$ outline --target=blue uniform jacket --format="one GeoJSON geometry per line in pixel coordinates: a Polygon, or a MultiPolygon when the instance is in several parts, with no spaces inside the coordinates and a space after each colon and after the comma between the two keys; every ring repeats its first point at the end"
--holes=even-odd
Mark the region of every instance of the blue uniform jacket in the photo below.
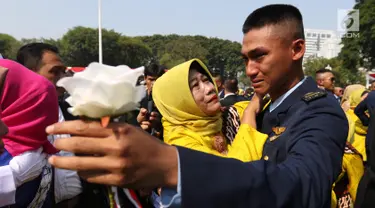
{"type": "Polygon", "coordinates": [[[264,148],[262,160],[246,163],[233,159],[222,158],[184,148],[178,147],[180,160],[182,207],[231,207],[256,208],[260,207],[273,208],[330,208],[332,184],[341,171],[342,156],[348,132],[348,124],[345,114],[335,99],[319,89],[316,84],[311,78],[308,78],[293,92],[271,113],[267,110],[260,123],[260,130],[269,135],[264,148]]]}
{"type": "Polygon", "coordinates": [[[367,97],[361,102],[358,104],[354,111],[355,113],[361,121],[364,126],[368,126],[369,122],[369,118],[366,114],[365,112],[369,110],[369,111],[375,108],[375,91],[370,91],[372,92],[369,92],[367,97]]]}

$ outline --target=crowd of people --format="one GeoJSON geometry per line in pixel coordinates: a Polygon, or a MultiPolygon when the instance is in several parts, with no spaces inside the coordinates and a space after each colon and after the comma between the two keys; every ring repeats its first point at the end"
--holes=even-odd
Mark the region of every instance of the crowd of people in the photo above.
{"type": "Polygon", "coordinates": [[[84,120],[69,113],[68,93],[56,84],[61,78],[75,75],[65,67],[56,46],[44,43],[30,43],[20,48],[16,60],[0,59],[0,207],[28,207],[32,208],[67,207],[121,208],[126,207],[237,207],[339,208],[375,206],[367,193],[375,188],[371,181],[373,176],[372,143],[375,127],[375,82],[368,88],[362,85],[335,86],[335,73],[328,69],[317,69],[315,78],[305,76],[302,67],[302,60],[306,49],[302,15],[296,7],[290,5],[274,4],[257,9],[249,15],[242,26],[243,38],[241,51],[251,85],[241,91],[237,77],[214,73],[199,59],[189,60],[170,69],[157,64],[151,64],[145,67],[144,74],[136,84],[145,86],[145,96],[139,104],[139,110],[132,112],[132,116],[124,116],[106,126],[95,120],[84,120]]]}

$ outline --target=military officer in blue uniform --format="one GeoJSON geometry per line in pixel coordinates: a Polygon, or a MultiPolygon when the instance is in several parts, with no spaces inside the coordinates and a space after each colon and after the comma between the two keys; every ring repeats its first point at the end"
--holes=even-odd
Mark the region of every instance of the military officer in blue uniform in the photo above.
{"type": "Polygon", "coordinates": [[[182,148],[178,148],[181,171],[181,194],[183,207],[250,207],[329,208],[331,200],[331,192],[332,184],[341,171],[341,165],[344,147],[348,132],[348,124],[344,113],[333,96],[328,96],[326,92],[319,89],[311,77],[305,78],[302,69],[302,60],[305,50],[304,33],[301,14],[295,7],[286,5],[270,5],[254,11],[246,20],[243,27],[244,36],[242,50],[246,65],[246,72],[252,82],[256,93],[264,94],[269,93],[272,101],[265,111],[259,116],[258,127],[260,131],[269,135],[263,150],[263,159],[255,162],[243,163],[233,160],[226,160],[201,154],[182,148]]]}
{"type": "Polygon", "coordinates": [[[260,207],[273,208],[330,208],[332,185],[341,170],[343,152],[348,132],[348,123],[345,115],[335,99],[319,89],[311,77],[305,78],[302,67],[302,59],[305,52],[305,43],[302,16],[298,9],[290,5],[269,5],[258,9],[249,15],[243,26],[244,34],[242,52],[246,65],[246,74],[251,79],[255,92],[261,95],[269,94],[272,102],[259,117],[258,126],[259,130],[269,135],[263,150],[263,159],[246,163],[233,159],[223,158],[184,148],[164,145],[151,136],[132,126],[124,124],[113,124],[109,129],[105,129],[94,123],[89,124],[76,121],[57,124],[48,129],[48,133],[59,134],[66,133],[82,136],[58,140],[56,144],[57,148],[69,151],[102,155],[98,157],[72,157],[68,158],[54,157],[50,158],[50,162],[57,167],[79,170],[83,178],[93,182],[134,188],[155,187],[165,186],[177,193],[168,200],[163,200],[165,207],[231,207],[256,208],[260,207]],[[104,151],[113,146],[117,148],[110,151],[104,151]]]}

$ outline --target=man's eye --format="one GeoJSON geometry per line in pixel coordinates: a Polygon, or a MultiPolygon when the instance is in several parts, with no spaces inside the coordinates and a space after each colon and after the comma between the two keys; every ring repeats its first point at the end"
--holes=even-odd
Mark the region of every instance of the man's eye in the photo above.
{"type": "Polygon", "coordinates": [[[247,63],[249,59],[248,57],[244,56],[242,58],[245,63],[247,63]]]}
{"type": "Polygon", "coordinates": [[[267,54],[264,53],[259,53],[261,54],[256,54],[254,58],[257,60],[261,59],[262,58],[267,54]]]}

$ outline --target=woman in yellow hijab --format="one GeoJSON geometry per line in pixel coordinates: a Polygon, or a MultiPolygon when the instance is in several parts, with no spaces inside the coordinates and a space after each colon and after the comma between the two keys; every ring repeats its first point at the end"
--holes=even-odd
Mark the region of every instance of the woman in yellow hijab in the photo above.
{"type": "Polygon", "coordinates": [[[354,133],[352,138],[349,141],[358,152],[362,155],[364,163],[365,162],[367,161],[367,157],[365,149],[365,137],[367,133],[367,127],[363,125],[360,119],[355,115],[354,110],[356,106],[360,103],[362,99],[362,95],[365,91],[366,90],[364,86],[360,87],[358,87],[349,93],[348,92],[348,97],[346,102],[349,107],[348,109],[344,109],[349,121],[349,123],[353,129],[354,133]]]}
{"type": "Polygon", "coordinates": [[[363,133],[368,132],[363,127],[361,123],[358,123],[358,119],[353,110],[359,103],[361,99],[361,94],[365,91],[365,87],[361,85],[350,85],[345,90],[342,102],[342,106],[347,116],[349,124],[349,131],[348,140],[344,152],[342,166],[342,171],[338,178],[333,186],[332,197],[332,208],[353,207],[356,198],[357,190],[360,180],[364,172],[363,160],[366,155],[363,133]]]}
{"type": "MultiPolygon", "coordinates": [[[[209,71],[205,65],[198,59],[193,59],[177,66],[171,69],[156,81],[153,87],[153,97],[155,104],[162,116],[162,122],[164,130],[164,142],[171,145],[177,145],[220,156],[234,158],[244,161],[248,161],[260,159],[262,154],[263,144],[268,136],[257,131],[254,126],[256,113],[246,112],[244,117],[252,116],[251,122],[241,124],[232,145],[224,144],[226,151],[219,151],[215,146],[215,141],[221,140],[226,141],[222,132],[222,125],[223,123],[220,110],[221,108],[218,96],[217,88],[209,71]]],[[[246,121],[250,120],[247,117],[246,121]]]]}

